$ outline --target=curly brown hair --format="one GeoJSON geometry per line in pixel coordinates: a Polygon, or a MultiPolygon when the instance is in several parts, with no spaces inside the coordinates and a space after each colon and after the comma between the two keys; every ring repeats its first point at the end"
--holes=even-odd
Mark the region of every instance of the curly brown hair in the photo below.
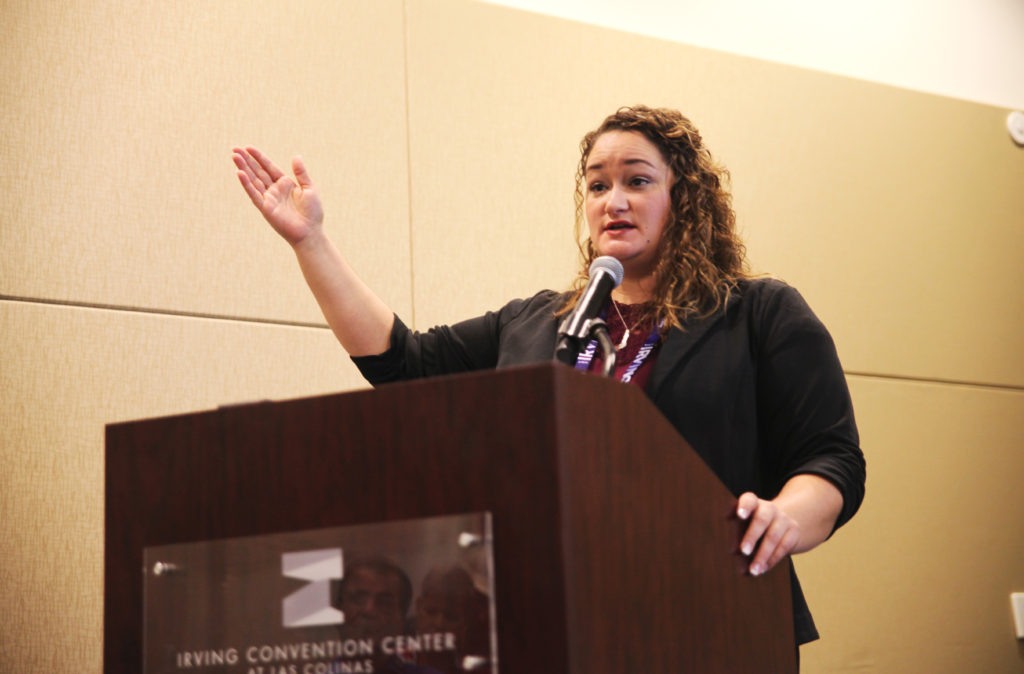
{"type": "Polygon", "coordinates": [[[638,132],[655,145],[672,171],[671,210],[659,246],[659,259],[655,272],[654,300],[651,312],[657,321],[665,320],[665,327],[681,328],[687,318],[710,315],[723,306],[739,280],[748,276],[745,258],[745,247],[735,231],[735,217],[728,188],[729,172],[714,160],[693,123],[677,110],[636,106],[621,108],[606,118],[598,128],[585,135],[580,144],[581,155],[575,178],[575,231],[581,254],[582,267],[573,284],[573,292],[560,314],[569,311],[578,300],[586,284],[590,264],[597,255],[588,236],[584,241],[585,170],[591,149],[602,134],[614,130],[638,132]]]}

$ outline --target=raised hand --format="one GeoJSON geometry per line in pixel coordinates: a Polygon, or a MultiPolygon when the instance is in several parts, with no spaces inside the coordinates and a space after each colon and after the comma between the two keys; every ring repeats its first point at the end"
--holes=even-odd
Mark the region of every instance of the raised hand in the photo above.
{"type": "Polygon", "coordinates": [[[275,230],[291,245],[303,274],[328,323],[344,348],[353,356],[381,354],[388,348],[394,314],[357,275],[323,231],[323,212],[320,199],[301,159],[297,157],[292,160],[293,177],[284,173],[267,157],[253,146],[233,149],[233,161],[237,168],[237,177],[253,203],[275,230]]]}
{"type": "Polygon", "coordinates": [[[280,235],[294,247],[322,225],[323,218],[322,204],[301,158],[296,156],[292,161],[293,178],[282,171],[267,157],[253,146],[243,148],[233,148],[232,158],[238,170],[237,175],[244,189],[263,216],[280,235]]]}

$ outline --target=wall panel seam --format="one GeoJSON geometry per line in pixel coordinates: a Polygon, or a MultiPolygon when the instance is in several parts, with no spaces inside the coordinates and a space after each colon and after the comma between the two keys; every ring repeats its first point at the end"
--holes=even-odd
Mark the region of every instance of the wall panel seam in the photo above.
{"type": "MultiPolygon", "coordinates": [[[[250,324],[330,330],[326,323],[297,321],[194,312],[73,301],[5,295],[0,294],[0,302],[20,303],[93,310],[140,314],[156,316],[168,316],[250,324]]],[[[1018,393],[1024,393],[1024,386],[998,384],[975,381],[899,375],[872,372],[843,370],[847,377],[899,382],[975,388],[1018,393]]]]}
{"type": "Polygon", "coordinates": [[[853,377],[907,383],[915,383],[974,388],[1021,393],[1024,393],[1024,386],[991,383],[976,381],[910,376],[868,372],[843,370],[847,377],[853,377]]]}
{"type": "Polygon", "coordinates": [[[40,298],[0,295],[0,302],[9,302],[94,310],[164,316],[169,316],[229,322],[329,330],[326,323],[239,316],[178,310],[148,308],[99,303],[81,302],[40,298]]]}
{"type": "Polygon", "coordinates": [[[408,0],[402,0],[402,22],[403,70],[405,105],[406,147],[407,162],[406,166],[407,174],[407,187],[409,258],[410,314],[410,325],[416,326],[416,309],[415,260],[413,226],[413,188],[411,138],[411,119],[409,61],[409,39],[408,0]]]}

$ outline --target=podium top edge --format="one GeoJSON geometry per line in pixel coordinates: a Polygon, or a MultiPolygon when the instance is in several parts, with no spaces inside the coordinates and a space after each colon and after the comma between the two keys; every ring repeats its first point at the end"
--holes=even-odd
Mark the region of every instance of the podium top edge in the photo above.
{"type": "Polygon", "coordinates": [[[483,370],[384,383],[372,387],[368,382],[365,387],[279,399],[257,399],[223,404],[213,408],[203,408],[187,411],[115,421],[105,424],[105,429],[110,430],[145,422],[165,422],[188,417],[216,416],[237,411],[247,411],[261,407],[294,405],[320,399],[324,400],[370,394],[375,391],[387,391],[396,387],[417,388],[445,388],[453,382],[490,378],[498,380],[510,377],[535,376],[551,376],[552,380],[577,381],[588,380],[616,384],[621,383],[581,372],[554,361],[483,370]]]}

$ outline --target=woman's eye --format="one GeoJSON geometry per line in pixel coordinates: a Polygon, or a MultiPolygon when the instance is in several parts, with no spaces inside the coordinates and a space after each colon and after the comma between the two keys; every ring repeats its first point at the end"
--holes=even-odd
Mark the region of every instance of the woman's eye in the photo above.
{"type": "Polygon", "coordinates": [[[591,183],[588,187],[589,191],[596,193],[604,191],[605,187],[604,184],[595,182],[596,183],[591,183]]]}
{"type": "Polygon", "coordinates": [[[635,186],[646,185],[651,181],[647,177],[641,176],[636,176],[631,179],[630,183],[635,186]]]}

